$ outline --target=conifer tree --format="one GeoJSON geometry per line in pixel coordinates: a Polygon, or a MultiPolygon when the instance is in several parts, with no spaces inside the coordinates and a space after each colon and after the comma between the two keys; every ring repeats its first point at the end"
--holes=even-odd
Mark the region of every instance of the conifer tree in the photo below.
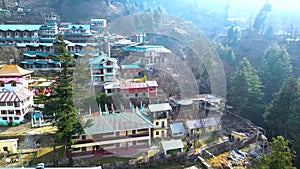
{"type": "Polygon", "coordinates": [[[59,47],[60,55],[59,59],[61,64],[61,70],[58,74],[58,79],[57,77],[54,87],[53,85],[54,94],[48,97],[44,101],[45,105],[43,111],[44,114],[52,116],[51,120],[58,130],[56,135],[59,140],[65,144],[66,150],[68,154],[69,160],[69,165],[71,166],[73,165],[72,152],[72,147],[73,143],[72,136],[83,134],[84,130],[83,129],[85,126],[91,124],[88,122],[82,126],[83,124],[79,114],[76,112],[72,96],[72,89],[73,71],[70,67],[73,61],[73,57],[67,53],[66,49],[66,45],[62,37],[60,37],[59,40],[61,44],[59,47]]]}
{"type": "Polygon", "coordinates": [[[229,88],[228,99],[230,104],[233,105],[238,114],[239,114],[257,124],[262,124],[262,116],[264,107],[261,102],[263,95],[261,90],[262,86],[260,79],[251,65],[247,59],[243,58],[236,70],[230,84],[229,88]]]}

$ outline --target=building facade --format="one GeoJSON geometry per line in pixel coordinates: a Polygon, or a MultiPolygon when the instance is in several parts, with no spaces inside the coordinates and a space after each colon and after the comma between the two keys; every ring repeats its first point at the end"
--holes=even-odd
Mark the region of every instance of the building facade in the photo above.
{"type": "Polygon", "coordinates": [[[114,114],[102,115],[87,117],[86,120],[91,119],[93,120],[94,125],[90,127],[85,129],[85,134],[83,135],[73,137],[75,143],[73,146],[73,157],[99,157],[112,154],[121,155],[121,153],[127,150],[127,156],[131,156],[130,152],[135,149],[149,148],[151,145],[151,136],[150,132],[153,127],[152,123],[137,113],[132,113],[124,112],[122,113],[114,114]]]}
{"type": "Polygon", "coordinates": [[[169,114],[172,109],[169,103],[161,103],[159,104],[149,104],[148,106],[149,112],[148,110],[148,115],[151,120],[152,124],[154,125],[154,129],[152,131],[152,137],[155,138],[165,138],[167,137],[168,123],[169,114]]]}
{"type": "Polygon", "coordinates": [[[89,60],[89,66],[91,77],[91,82],[95,85],[104,85],[104,83],[114,82],[117,80],[117,76],[119,67],[117,64],[117,59],[108,57],[108,56],[102,54],[102,55],[99,56],[95,58],[93,58],[89,60]]]}
{"type": "Polygon", "coordinates": [[[0,125],[7,125],[11,123],[12,125],[19,124],[23,122],[25,118],[33,104],[33,93],[28,90],[28,84],[31,79],[31,75],[32,71],[26,70],[16,65],[4,65],[0,70],[0,91],[1,89],[0,96],[0,125]]]}

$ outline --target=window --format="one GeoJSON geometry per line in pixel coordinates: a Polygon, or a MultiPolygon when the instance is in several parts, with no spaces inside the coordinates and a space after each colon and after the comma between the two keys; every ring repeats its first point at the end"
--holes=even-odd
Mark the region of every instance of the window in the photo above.
{"type": "Polygon", "coordinates": [[[7,102],[7,106],[13,106],[13,102],[7,102]]]}
{"type": "Polygon", "coordinates": [[[137,129],[138,132],[146,132],[147,131],[148,133],[148,129],[147,128],[145,129],[137,129]]]}
{"type": "Polygon", "coordinates": [[[159,124],[159,122],[156,122],[156,126],[160,125],[159,124]]]}
{"type": "Polygon", "coordinates": [[[86,139],[86,135],[82,135],[82,140],[85,140],[86,139]]]}
{"type": "Polygon", "coordinates": [[[79,136],[72,136],[72,139],[79,139],[79,136]]]}
{"type": "Polygon", "coordinates": [[[19,117],[14,117],[14,120],[19,120],[19,117]]]}
{"type": "Polygon", "coordinates": [[[79,148],[73,148],[73,151],[79,151],[81,149],[79,148]]]}
{"type": "Polygon", "coordinates": [[[4,147],[3,148],[4,151],[8,151],[8,147],[6,146],[4,147]]]}
{"type": "Polygon", "coordinates": [[[6,106],[6,103],[4,102],[0,102],[0,106],[6,106]]]}
{"type": "Polygon", "coordinates": [[[12,110],[8,110],[8,114],[14,114],[14,111],[12,110]]]}
{"type": "Polygon", "coordinates": [[[138,93],[135,93],[135,97],[138,97],[138,93]]]}
{"type": "Polygon", "coordinates": [[[7,111],[5,110],[1,110],[1,114],[7,114],[7,111]]]}
{"type": "Polygon", "coordinates": [[[21,114],[20,110],[14,110],[16,111],[16,115],[21,115],[21,114]]]}
{"type": "Polygon", "coordinates": [[[159,135],[159,131],[156,131],[156,136],[159,135]]]}
{"type": "Polygon", "coordinates": [[[14,102],[15,107],[20,107],[20,102],[14,102]]]}
{"type": "Polygon", "coordinates": [[[2,117],[2,120],[7,120],[7,117],[2,117]]]}
{"type": "Polygon", "coordinates": [[[11,81],[11,85],[12,87],[16,87],[16,81],[11,81]]]}
{"type": "Polygon", "coordinates": [[[84,152],[86,151],[86,147],[83,147],[81,148],[83,153],[84,152]]]}
{"type": "Polygon", "coordinates": [[[0,82],[0,87],[4,87],[4,85],[5,85],[3,81],[0,82]]]}

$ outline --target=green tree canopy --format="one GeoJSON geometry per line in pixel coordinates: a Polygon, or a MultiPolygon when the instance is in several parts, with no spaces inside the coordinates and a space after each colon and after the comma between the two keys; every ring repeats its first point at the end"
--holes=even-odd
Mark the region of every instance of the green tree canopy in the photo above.
{"type": "Polygon", "coordinates": [[[261,90],[262,86],[260,79],[251,65],[247,59],[243,58],[236,70],[230,84],[229,88],[228,99],[230,104],[234,106],[238,113],[257,124],[261,124],[263,120],[262,116],[263,108],[261,101],[263,94],[261,90]]]}
{"type": "Polygon", "coordinates": [[[290,60],[289,55],[284,47],[280,48],[277,44],[272,44],[274,45],[269,46],[266,52],[263,57],[262,62],[260,66],[259,73],[263,86],[264,86],[263,91],[265,95],[265,102],[269,103],[272,99],[274,94],[279,91],[279,90],[283,83],[291,74],[292,68],[290,60]]]}
{"type": "Polygon", "coordinates": [[[256,167],[256,169],[294,169],[293,165],[292,164],[293,155],[289,147],[288,146],[288,141],[284,140],[285,139],[281,136],[279,136],[275,139],[274,137],[269,147],[270,151],[270,154],[264,155],[259,161],[256,167]]]}
{"type": "Polygon", "coordinates": [[[72,157],[72,146],[73,142],[72,140],[72,136],[81,134],[84,132],[83,128],[91,123],[89,122],[83,123],[78,112],[76,112],[72,96],[72,89],[73,71],[70,67],[71,62],[72,64],[73,57],[66,52],[66,45],[62,37],[59,38],[60,42],[62,43],[59,47],[61,54],[59,58],[61,63],[62,70],[58,73],[59,77],[56,81],[56,85],[53,88],[55,94],[49,97],[45,97],[44,101],[45,107],[44,105],[43,113],[47,115],[51,115],[53,124],[58,128],[57,136],[62,142],[66,144],[67,151],[69,156],[69,164],[71,167],[73,162],[72,157]]]}
{"type": "Polygon", "coordinates": [[[264,115],[265,121],[266,127],[267,125],[267,130],[271,136],[276,136],[281,135],[290,140],[292,144],[291,148],[297,152],[297,157],[295,161],[295,165],[300,166],[299,160],[300,156],[299,152],[300,152],[300,113],[300,83],[299,79],[293,78],[288,78],[283,85],[280,90],[275,96],[271,103],[268,106],[264,115]]]}

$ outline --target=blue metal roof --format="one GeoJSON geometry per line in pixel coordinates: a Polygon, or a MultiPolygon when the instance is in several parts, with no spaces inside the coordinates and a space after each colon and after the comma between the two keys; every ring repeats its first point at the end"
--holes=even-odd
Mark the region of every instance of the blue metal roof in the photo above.
{"type": "Polygon", "coordinates": [[[0,25],[0,30],[5,31],[9,30],[14,31],[18,30],[22,31],[29,30],[27,31],[32,31],[39,30],[39,28],[43,25],[0,25]]]}
{"type": "Polygon", "coordinates": [[[117,62],[117,59],[113,58],[110,58],[104,55],[101,55],[96,58],[89,60],[89,64],[92,65],[99,64],[105,61],[109,60],[115,63],[117,62]]]}
{"type": "Polygon", "coordinates": [[[21,61],[22,64],[34,64],[34,62],[32,61],[21,61]]]}
{"type": "Polygon", "coordinates": [[[60,64],[60,61],[50,60],[49,59],[48,63],[55,64],[60,64]]]}
{"type": "Polygon", "coordinates": [[[90,25],[82,25],[74,24],[70,24],[69,26],[68,24],[68,29],[72,29],[75,30],[73,29],[80,30],[90,30],[90,25]]]}
{"type": "Polygon", "coordinates": [[[181,133],[185,134],[185,130],[184,126],[182,122],[180,122],[178,123],[170,124],[170,129],[171,127],[172,134],[177,134],[181,133]]]}
{"type": "Polygon", "coordinates": [[[47,64],[49,62],[45,61],[35,61],[36,63],[41,64],[47,64]]]}

